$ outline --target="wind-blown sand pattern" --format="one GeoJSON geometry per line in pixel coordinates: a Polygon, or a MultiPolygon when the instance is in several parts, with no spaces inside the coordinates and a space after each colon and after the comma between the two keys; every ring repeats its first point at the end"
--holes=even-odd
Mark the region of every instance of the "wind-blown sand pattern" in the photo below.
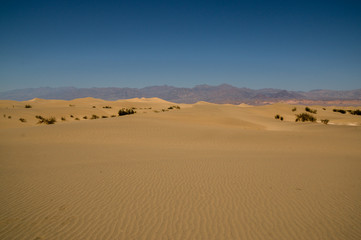
{"type": "Polygon", "coordinates": [[[331,126],[318,123],[295,123],[295,113],[303,112],[304,106],[296,106],[298,111],[292,112],[293,105],[279,104],[265,106],[223,105],[200,103],[190,105],[169,103],[160,99],[133,99],[110,102],[97,99],[88,98],[69,101],[37,99],[25,102],[0,101],[0,239],[361,239],[361,116],[333,112],[331,107],[311,106],[318,110],[317,119],[330,119],[331,126]],[[37,125],[36,115],[57,117],[57,123],[53,125],[37,125]],[[136,107],[137,113],[129,116],[111,117],[122,107],[136,107]],[[109,118],[91,120],[82,118],[93,114],[109,118]],[[273,119],[276,114],[283,115],[284,121],[273,119]],[[181,109],[167,109],[174,105],[179,105],[181,109]],[[21,123],[18,118],[25,118],[27,122],[21,123]],[[30,104],[33,108],[24,108],[25,104],[30,104]],[[59,121],[64,116],[66,121],[59,121]]]}

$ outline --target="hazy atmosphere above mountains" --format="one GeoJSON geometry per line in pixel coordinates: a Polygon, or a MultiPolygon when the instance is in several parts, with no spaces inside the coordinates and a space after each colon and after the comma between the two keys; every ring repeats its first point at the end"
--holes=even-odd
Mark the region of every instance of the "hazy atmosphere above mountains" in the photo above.
{"type": "Polygon", "coordinates": [[[352,0],[333,1],[197,1],[25,1],[3,1],[0,10],[0,92],[28,88],[72,86],[78,88],[106,87],[131,88],[143,88],[147,86],[161,86],[166,85],[187,88],[203,84],[215,86],[224,83],[240,88],[245,87],[253,89],[273,88],[294,91],[308,91],[314,89],[350,90],[361,89],[361,2],[352,0]]]}

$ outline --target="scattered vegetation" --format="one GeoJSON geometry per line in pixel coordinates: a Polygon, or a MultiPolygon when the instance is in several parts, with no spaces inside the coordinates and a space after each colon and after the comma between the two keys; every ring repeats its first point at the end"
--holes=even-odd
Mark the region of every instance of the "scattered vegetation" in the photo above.
{"type": "Polygon", "coordinates": [[[38,116],[34,116],[38,119],[39,119],[38,124],[43,124],[41,123],[48,124],[54,124],[56,122],[56,118],[54,117],[45,118],[39,115],[36,115],[38,116]]]}
{"type": "Polygon", "coordinates": [[[108,116],[102,116],[102,118],[108,118],[108,116]]]}
{"type": "Polygon", "coordinates": [[[13,117],[9,116],[8,115],[8,119],[11,119],[13,117]]]}
{"type": "Polygon", "coordinates": [[[69,107],[75,107],[75,105],[71,104],[69,104],[69,107]]]}
{"type": "Polygon", "coordinates": [[[333,112],[338,112],[342,114],[346,114],[346,111],[342,109],[333,109],[333,112]]]}
{"type": "Polygon", "coordinates": [[[111,115],[112,118],[117,116],[115,115],[111,115]]]}
{"type": "Polygon", "coordinates": [[[103,108],[108,109],[112,109],[112,107],[110,106],[103,106],[103,108]]]}
{"type": "Polygon", "coordinates": [[[326,108],[321,108],[324,110],[326,110],[326,108]]]}
{"type": "Polygon", "coordinates": [[[299,113],[301,114],[296,114],[296,120],[295,120],[296,122],[300,121],[305,122],[307,121],[314,122],[317,120],[313,115],[306,113],[299,113]]]}
{"type": "Polygon", "coordinates": [[[32,106],[30,105],[25,105],[25,108],[32,108],[32,106]]]}
{"type": "Polygon", "coordinates": [[[171,110],[172,109],[180,109],[180,106],[176,105],[174,105],[167,108],[171,110]]]}
{"type": "Polygon", "coordinates": [[[66,118],[65,117],[61,117],[62,122],[63,121],[66,121],[66,118]]]}
{"type": "Polygon", "coordinates": [[[158,110],[154,110],[155,113],[159,113],[159,111],[158,110]]]}
{"type": "Polygon", "coordinates": [[[298,109],[295,107],[291,109],[293,110],[292,111],[294,112],[298,109]]]}
{"type": "Polygon", "coordinates": [[[100,117],[98,116],[94,114],[93,114],[91,118],[89,119],[95,120],[93,119],[98,119],[100,117]]]}
{"type": "Polygon", "coordinates": [[[361,115],[361,110],[357,109],[358,110],[347,110],[350,114],[355,115],[361,115]]]}
{"type": "Polygon", "coordinates": [[[305,107],[305,111],[315,114],[317,114],[317,110],[316,109],[312,109],[308,107],[305,107]]]}
{"type": "Polygon", "coordinates": [[[75,118],[75,120],[81,120],[79,118],[75,118]]]}
{"type": "Polygon", "coordinates": [[[284,120],[284,118],[278,114],[276,116],[275,114],[275,119],[278,119],[282,121],[284,120]]]}
{"type": "Polygon", "coordinates": [[[118,115],[121,116],[128,115],[136,113],[137,112],[132,109],[123,108],[118,111],[118,115]]]}
{"type": "Polygon", "coordinates": [[[88,117],[86,116],[84,116],[83,119],[88,119],[88,117]]]}
{"type": "Polygon", "coordinates": [[[92,108],[96,108],[96,106],[92,106],[92,108]]]}
{"type": "Polygon", "coordinates": [[[26,119],[22,118],[19,118],[20,121],[24,123],[25,121],[26,123],[26,119]]]}
{"type": "Polygon", "coordinates": [[[322,123],[327,125],[329,121],[328,119],[321,119],[321,121],[322,123]]]}
{"type": "Polygon", "coordinates": [[[74,116],[72,115],[69,116],[72,118],[74,118],[74,116]]]}

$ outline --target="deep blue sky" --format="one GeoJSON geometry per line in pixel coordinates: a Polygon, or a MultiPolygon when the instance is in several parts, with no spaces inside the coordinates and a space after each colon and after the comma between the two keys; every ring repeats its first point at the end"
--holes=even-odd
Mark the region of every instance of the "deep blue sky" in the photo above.
{"type": "Polygon", "coordinates": [[[101,87],[140,87],[165,84],[182,87],[190,87],[200,84],[216,85],[226,83],[241,87],[247,87],[256,89],[272,87],[292,90],[331,89],[352,89],[361,88],[361,0],[291,1],[159,1],[89,1],[67,1],[61,0],[31,1],[2,0],[0,7],[0,91],[20,88],[50,86],[101,87]]]}

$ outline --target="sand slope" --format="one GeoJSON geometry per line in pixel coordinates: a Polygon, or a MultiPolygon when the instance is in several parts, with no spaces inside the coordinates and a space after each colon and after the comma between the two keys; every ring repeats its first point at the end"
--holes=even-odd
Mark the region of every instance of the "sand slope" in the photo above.
{"type": "MultiPolygon", "coordinates": [[[[27,102],[0,101],[1,118],[0,143],[0,239],[361,239],[361,147],[361,117],[331,112],[333,108],[312,107],[318,109],[317,117],[330,119],[336,125],[325,125],[318,123],[294,123],[293,106],[282,104],[252,107],[199,103],[192,105],[179,105],[181,109],[167,109],[174,104],[158,99],[135,99],[110,102],[89,98],[70,101],[33,100],[30,109],[23,108],[27,102]],[[93,114],[111,116],[123,107],[135,107],[138,112],[134,115],[85,121],[81,116],[93,114]],[[37,114],[57,117],[66,116],[66,122],[59,121],[54,125],[38,125],[35,118],[37,114]],[[285,121],[274,120],[275,113],[285,116],[285,121]],[[19,122],[20,116],[29,119],[26,123],[19,122]],[[69,117],[70,113],[81,120],[77,121],[69,117]],[[11,119],[1,117],[12,115],[11,119]],[[108,110],[102,106],[112,106],[108,110]]],[[[305,106],[296,106],[299,113],[305,106]]]]}

